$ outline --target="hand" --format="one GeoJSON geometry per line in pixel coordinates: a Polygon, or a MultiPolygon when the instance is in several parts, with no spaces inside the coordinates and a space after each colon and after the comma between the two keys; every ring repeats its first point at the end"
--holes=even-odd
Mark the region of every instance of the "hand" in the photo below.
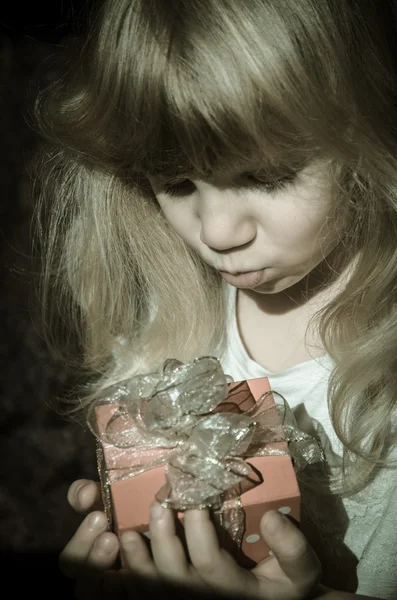
{"type": "MultiPolygon", "coordinates": [[[[240,567],[228,553],[219,547],[215,529],[210,520],[208,510],[192,510],[185,513],[185,533],[190,559],[189,563],[179,537],[175,533],[174,514],[155,503],[158,514],[152,510],[150,525],[152,557],[142,536],[135,532],[129,532],[121,536],[121,547],[126,567],[133,573],[146,577],[162,579],[175,583],[205,587],[222,592],[229,592],[262,598],[266,600],[298,600],[306,597],[315,587],[321,576],[321,568],[318,558],[302,534],[288,518],[274,511],[265,514],[261,522],[261,534],[274,555],[250,571],[240,567]],[[275,531],[271,532],[270,519],[273,515],[277,519],[275,531]]],[[[98,597],[100,587],[102,597],[106,597],[106,587],[114,598],[117,587],[126,583],[125,571],[111,571],[117,557],[119,546],[117,536],[106,531],[106,516],[101,510],[99,484],[86,480],[78,480],[71,485],[68,494],[68,501],[77,512],[83,514],[92,509],[97,509],[86,517],[60,556],[60,568],[65,575],[76,579],[75,596],[82,600],[98,597]]]]}
{"type": "Polygon", "coordinates": [[[74,510],[80,514],[86,514],[89,510],[93,511],[84,519],[71,539],[62,551],[59,560],[59,566],[64,575],[76,580],[75,589],[75,597],[82,600],[89,600],[89,598],[98,598],[100,588],[104,597],[108,594],[104,591],[107,587],[111,588],[113,598],[118,581],[116,581],[117,571],[109,571],[115,564],[119,550],[119,543],[116,535],[107,531],[107,520],[101,504],[99,483],[87,480],[77,480],[70,487],[68,493],[68,501],[74,510]]]}
{"type": "Polygon", "coordinates": [[[188,560],[180,539],[176,534],[174,513],[156,503],[151,507],[150,530],[152,557],[141,535],[132,531],[121,534],[121,549],[126,564],[131,571],[144,576],[157,577],[184,585],[203,586],[215,590],[270,600],[297,600],[302,599],[313,593],[321,576],[321,566],[317,556],[296,526],[286,517],[275,511],[270,511],[262,517],[260,528],[263,538],[274,554],[251,571],[241,568],[228,553],[220,548],[214,527],[207,510],[191,510],[185,512],[184,519],[186,540],[190,561],[188,560]]]}

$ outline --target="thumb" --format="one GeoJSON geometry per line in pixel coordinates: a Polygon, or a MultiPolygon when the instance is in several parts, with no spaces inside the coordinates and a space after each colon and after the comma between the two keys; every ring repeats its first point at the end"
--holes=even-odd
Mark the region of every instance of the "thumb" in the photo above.
{"type": "Polygon", "coordinates": [[[72,483],[68,491],[67,498],[70,505],[77,513],[82,514],[97,510],[103,511],[103,505],[102,507],[100,487],[99,483],[91,480],[81,479],[72,483]]]}
{"type": "Polygon", "coordinates": [[[322,573],[321,564],[315,552],[310,545],[303,534],[294,524],[290,519],[275,510],[264,513],[260,523],[260,530],[264,540],[276,558],[281,569],[291,582],[300,588],[308,591],[320,580],[322,573]]]}

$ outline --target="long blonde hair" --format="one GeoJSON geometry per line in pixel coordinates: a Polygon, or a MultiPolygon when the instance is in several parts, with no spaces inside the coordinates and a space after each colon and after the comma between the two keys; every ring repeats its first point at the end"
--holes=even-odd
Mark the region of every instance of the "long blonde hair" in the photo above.
{"type": "Polygon", "coordinates": [[[62,360],[90,375],[78,408],[87,404],[106,386],[136,373],[157,370],[170,357],[186,362],[200,355],[223,356],[226,343],[226,302],[224,281],[170,229],[148,184],[147,175],[195,177],[206,178],[219,173],[279,167],[295,168],[318,159],[331,178],[336,220],[341,224],[335,273],[360,253],[347,285],[315,318],[324,347],[336,364],[329,383],[328,403],[333,425],[345,448],[340,493],[349,494],[361,489],[386,460],[392,432],[391,422],[397,399],[397,129],[394,14],[387,3],[340,0],[253,0],[248,3],[231,0],[212,0],[164,2],[153,0],[107,0],[92,20],[91,33],[76,62],[66,75],[38,96],[35,117],[46,144],[37,162],[38,240],[44,263],[41,291],[44,331],[48,343],[62,360]]]}

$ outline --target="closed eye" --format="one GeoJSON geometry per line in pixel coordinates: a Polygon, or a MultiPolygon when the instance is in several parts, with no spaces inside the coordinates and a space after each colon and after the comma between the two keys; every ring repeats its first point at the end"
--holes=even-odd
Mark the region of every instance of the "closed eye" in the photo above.
{"type": "Polygon", "coordinates": [[[270,181],[262,179],[262,178],[255,175],[248,174],[247,176],[250,181],[252,181],[253,185],[251,189],[258,190],[264,190],[270,193],[276,190],[279,190],[285,188],[295,180],[297,176],[297,172],[293,172],[284,177],[270,181]]]}
{"type": "MultiPolygon", "coordinates": [[[[265,191],[269,193],[285,188],[295,180],[297,176],[297,172],[293,172],[284,177],[271,181],[263,179],[257,175],[251,174],[244,174],[243,178],[247,181],[250,188],[255,191],[265,191]]],[[[195,186],[190,180],[186,179],[174,184],[164,184],[161,188],[161,193],[173,197],[190,195],[194,190],[195,186]]],[[[241,189],[244,185],[235,186],[241,189]]]]}

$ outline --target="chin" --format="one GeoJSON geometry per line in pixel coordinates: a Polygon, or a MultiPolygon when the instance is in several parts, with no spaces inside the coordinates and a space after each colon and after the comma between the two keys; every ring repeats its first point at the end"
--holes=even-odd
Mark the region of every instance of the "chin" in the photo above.
{"type": "Polygon", "coordinates": [[[261,285],[256,288],[251,289],[252,292],[264,295],[273,295],[278,293],[282,291],[287,288],[281,287],[280,289],[280,286],[275,283],[270,282],[261,285]]]}
{"type": "Polygon", "coordinates": [[[265,295],[275,295],[281,293],[290,289],[297,284],[300,280],[291,282],[291,283],[280,280],[281,281],[270,281],[263,284],[252,290],[254,292],[265,295]]]}

